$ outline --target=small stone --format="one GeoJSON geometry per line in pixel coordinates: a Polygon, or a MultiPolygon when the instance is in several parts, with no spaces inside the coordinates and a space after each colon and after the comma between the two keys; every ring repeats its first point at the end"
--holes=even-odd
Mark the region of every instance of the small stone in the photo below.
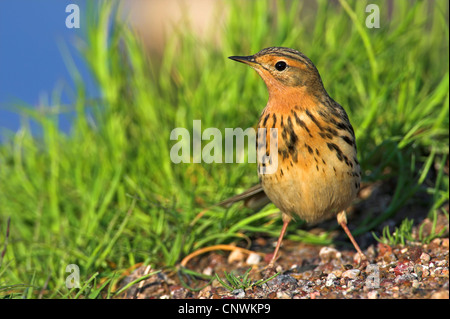
{"type": "Polygon", "coordinates": [[[432,244],[439,246],[442,244],[442,239],[440,238],[436,238],[432,240],[431,243],[432,244]]]}
{"type": "Polygon", "coordinates": [[[423,274],[424,266],[423,266],[419,264],[418,264],[414,266],[414,272],[418,277],[420,280],[423,276],[423,274]]]}
{"type": "Polygon", "coordinates": [[[403,248],[401,251],[402,254],[405,254],[408,250],[408,248],[403,248]]]}
{"type": "Polygon", "coordinates": [[[412,287],[416,289],[419,288],[420,284],[418,280],[413,280],[412,285],[412,287]]]}
{"type": "Polygon", "coordinates": [[[342,274],[343,279],[344,278],[355,279],[359,276],[360,272],[360,270],[358,269],[351,269],[346,271],[342,274]]]}
{"type": "Polygon", "coordinates": [[[313,276],[318,278],[322,277],[323,273],[321,270],[314,270],[313,272],[313,276]]]}
{"type": "Polygon", "coordinates": [[[228,259],[228,263],[230,264],[234,262],[239,262],[244,260],[244,255],[241,251],[240,249],[235,249],[229,254],[228,259]]]}
{"type": "Polygon", "coordinates": [[[295,287],[297,286],[297,280],[291,276],[289,275],[280,275],[268,282],[269,286],[276,285],[282,285],[286,286],[295,287]]]}
{"type": "Polygon", "coordinates": [[[443,259],[445,260],[442,260],[436,261],[436,266],[437,266],[441,267],[446,266],[447,262],[447,260],[443,259]]]}
{"type": "Polygon", "coordinates": [[[340,270],[333,270],[331,273],[335,275],[338,279],[339,278],[341,277],[343,272],[340,270]]]}
{"type": "Polygon", "coordinates": [[[261,256],[255,253],[250,253],[247,259],[246,258],[246,263],[249,265],[255,265],[259,264],[262,258],[261,257],[261,256]]]}
{"type": "Polygon", "coordinates": [[[212,288],[211,286],[207,286],[199,292],[198,297],[200,299],[210,299],[212,296],[212,288]]]}
{"type": "Polygon", "coordinates": [[[205,268],[202,273],[207,276],[209,276],[213,275],[213,268],[209,266],[205,268]]]}
{"type": "Polygon", "coordinates": [[[422,278],[424,277],[428,277],[430,274],[429,268],[425,266],[423,266],[422,271],[422,278]]]}
{"type": "Polygon", "coordinates": [[[378,247],[379,255],[381,256],[388,255],[392,254],[392,248],[388,245],[382,243],[378,243],[378,247]]]}
{"type": "Polygon", "coordinates": [[[443,291],[436,292],[431,295],[431,299],[449,299],[449,293],[448,289],[446,292],[445,290],[443,291]]]}
{"type": "Polygon", "coordinates": [[[400,283],[411,282],[417,278],[414,275],[418,276],[415,274],[402,274],[404,275],[400,275],[395,278],[395,283],[399,284],[400,283]]]}
{"type": "Polygon", "coordinates": [[[245,293],[244,289],[236,289],[231,292],[231,293],[235,298],[240,299],[244,298],[245,297],[245,293]]]}
{"type": "Polygon", "coordinates": [[[397,260],[397,258],[394,253],[389,253],[391,254],[386,254],[384,255],[382,261],[383,259],[384,264],[388,264],[395,263],[397,260]]]}
{"type": "Polygon", "coordinates": [[[278,291],[277,294],[277,299],[291,299],[291,296],[285,291],[278,291]]]}
{"type": "Polygon", "coordinates": [[[369,291],[367,295],[368,295],[368,299],[377,299],[378,297],[378,292],[375,290],[371,290],[373,291],[369,291]]]}
{"type": "Polygon", "coordinates": [[[172,299],[186,299],[187,296],[189,291],[185,288],[180,286],[174,286],[170,288],[170,295],[172,299]]]}
{"type": "Polygon", "coordinates": [[[259,238],[255,239],[255,244],[262,247],[267,245],[267,240],[262,237],[257,237],[259,238]]]}
{"type": "Polygon", "coordinates": [[[360,198],[364,200],[365,199],[370,198],[368,197],[372,194],[373,188],[374,187],[364,187],[366,188],[362,188],[359,192],[359,194],[360,198]]]}
{"type": "Polygon", "coordinates": [[[331,273],[329,274],[328,274],[325,285],[328,287],[330,287],[334,285],[334,280],[338,279],[337,278],[337,276],[335,274],[331,273]]]}
{"type": "Polygon", "coordinates": [[[358,253],[360,252],[356,252],[353,256],[353,262],[357,264],[361,264],[362,260],[363,257],[358,253]]]}
{"type": "Polygon", "coordinates": [[[319,295],[320,297],[320,293],[319,291],[315,291],[311,293],[310,296],[311,299],[316,299],[319,295]]]}
{"type": "Polygon", "coordinates": [[[448,267],[437,267],[431,272],[431,276],[434,277],[449,277],[449,271],[448,267]]]}
{"type": "Polygon", "coordinates": [[[367,249],[366,252],[366,256],[370,256],[375,257],[377,253],[376,254],[376,249],[374,245],[370,245],[367,249]]]}
{"type": "Polygon", "coordinates": [[[329,262],[334,259],[340,259],[342,255],[335,248],[329,247],[322,247],[319,253],[319,257],[320,257],[322,263],[326,263],[329,262]]]}
{"type": "Polygon", "coordinates": [[[430,255],[424,252],[423,252],[420,257],[420,258],[422,262],[426,262],[430,261],[431,258],[430,255]]]}
{"type": "Polygon", "coordinates": [[[418,260],[423,252],[421,248],[419,247],[410,247],[409,252],[410,252],[409,257],[410,255],[410,260],[414,261],[415,263],[418,260]]]}
{"type": "Polygon", "coordinates": [[[406,262],[402,262],[404,263],[398,263],[396,267],[394,268],[394,272],[396,276],[399,276],[403,274],[408,272],[409,270],[409,264],[406,262]]]}

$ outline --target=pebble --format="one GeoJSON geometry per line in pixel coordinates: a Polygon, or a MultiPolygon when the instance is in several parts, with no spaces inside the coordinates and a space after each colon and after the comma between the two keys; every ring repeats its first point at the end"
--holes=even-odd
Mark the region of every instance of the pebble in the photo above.
{"type": "Polygon", "coordinates": [[[427,270],[426,266],[425,266],[418,264],[414,266],[414,272],[418,277],[420,279],[427,276],[427,274],[424,274],[424,271],[427,270]]]}
{"type": "Polygon", "coordinates": [[[262,258],[261,257],[261,256],[255,253],[250,253],[247,259],[246,258],[246,263],[249,265],[255,265],[259,264],[262,258]]]}
{"type": "Polygon", "coordinates": [[[319,295],[320,297],[320,292],[318,291],[314,291],[316,292],[313,292],[310,294],[310,298],[312,299],[316,299],[319,295]]]}
{"type": "Polygon", "coordinates": [[[244,289],[236,289],[231,292],[231,293],[235,298],[240,299],[244,298],[245,297],[245,293],[244,289]]]}
{"type": "Polygon", "coordinates": [[[429,254],[423,252],[420,257],[420,258],[422,262],[426,262],[430,261],[431,258],[429,254]]]}
{"type": "Polygon", "coordinates": [[[285,291],[278,291],[277,294],[277,298],[280,299],[291,299],[291,296],[285,291]]]}
{"type": "Polygon", "coordinates": [[[329,262],[334,259],[340,259],[342,255],[335,248],[329,247],[322,247],[319,253],[319,256],[323,264],[329,262]]]}
{"type": "Polygon", "coordinates": [[[449,299],[449,292],[447,291],[439,291],[441,292],[436,292],[431,295],[431,299],[449,299]]]}
{"type": "Polygon", "coordinates": [[[358,269],[351,269],[342,273],[342,277],[344,278],[355,279],[359,276],[360,272],[360,270],[358,269]]]}
{"type": "Polygon", "coordinates": [[[362,262],[362,258],[360,254],[357,252],[356,252],[353,257],[353,261],[357,264],[360,264],[362,262]]]}
{"type": "Polygon", "coordinates": [[[200,299],[209,299],[212,295],[212,288],[211,286],[207,286],[199,292],[198,297],[200,299]]]}
{"type": "Polygon", "coordinates": [[[297,285],[297,280],[291,276],[289,275],[280,275],[271,280],[270,283],[278,285],[297,285]]]}
{"type": "Polygon", "coordinates": [[[397,283],[411,282],[417,278],[414,275],[418,276],[415,274],[411,274],[407,273],[407,274],[400,275],[395,278],[395,283],[399,284],[397,283]]]}
{"type": "Polygon", "coordinates": [[[447,262],[448,261],[444,259],[442,260],[436,261],[436,265],[440,267],[445,266],[446,266],[447,262]]]}
{"type": "Polygon", "coordinates": [[[205,268],[202,273],[205,275],[209,276],[213,275],[213,268],[209,266],[205,268]]]}
{"type": "Polygon", "coordinates": [[[337,277],[338,278],[340,278],[341,277],[343,272],[340,270],[333,270],[331,273],[337,277]]]}
{"type": "Polygon", "coordinates": [[[378,292],[375,290],[371,290],[373,291],[369,291],[367,295],[368,295],[368,299],[377,299],[378,297],[378,292]]]}
{"type": "Polygon", "coordinates": [[[403,263],[398,263],[396,267],[394,269],[394,274],[398,276],[403,274],[406,273],[410,272],[410,267],[409,263],[405,262],[403,263]]]}
{"type": "Polygon", "coordinates": [[[328,274],[325,285],[328,287],[334,286],[334,280],[338,279],[337,278],[337,276],[335,274],[331,273],[329,274],[328,274]]]}
{"type": "Polygon", "coordinates": [[[436,245],[438,246],[442,244],[442,239],[440,238],[436,238],[432,240],[431,243],[432,244],[436,245]]]}
{"type": "Polygon", "coordinates": [[[187,296],[189,292],[186,288],[178,286],[173,286],[169,289],[171,290],[170,293],[171,299],[186,299],[187,296]]]}
{"type": "Polygon", "coordinates": [[[447,267],[437,267],[431,271],[431,277],[448,277],[449,275],[449,271],[447,267]]]}
{"type": "Polygon", "coordinates": [[[239,249],[235,249],[229,254],[228,259],[228,263],[230,264],[234,262],[244,261],[244,255],[239,249]]]}

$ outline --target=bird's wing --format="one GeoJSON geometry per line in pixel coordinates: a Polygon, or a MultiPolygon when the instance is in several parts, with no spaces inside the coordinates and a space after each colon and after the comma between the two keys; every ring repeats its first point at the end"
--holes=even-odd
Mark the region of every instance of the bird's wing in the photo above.
{"type": "Polygon", "coordinates": [[[255,209],[261,208],[271,202],[265,193],[261,185],[262,184],[257,184],[242,193],[229,198],[223,201],[218,204],[219,206],[230,207],[233,203],[244,200],[245,206],[250,208],[255,209]]]}

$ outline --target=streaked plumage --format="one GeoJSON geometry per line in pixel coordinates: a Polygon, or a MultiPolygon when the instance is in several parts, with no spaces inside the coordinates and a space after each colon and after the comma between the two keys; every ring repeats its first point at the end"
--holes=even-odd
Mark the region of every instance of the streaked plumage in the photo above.
{"type": "Polygon", "coordinates": [[[278,166],[274,174],[265,174],[265,164],[258,162],[260,185],[256,185],[249,190],[226,201],[226,205],[238,200],[249,200],[255,196],[259,198],[258,202],[264,202],[263,191],[272,202],[281,210],[284,224],[271,264],[272,267],[287,224],[293,218],[298,217],[308,222],[318,222],[337,214],[338,221],[347,233],[358,251],[362,253],[347,228],[345,210],[356,196],[360,186],[361,175],[360,166],[357,159],[357,152],[354,131],[345,110],[329,96],[324,87],[319,73],[311,60],[300,52],[292,49],[280,47],[271,47],[262,50],[254,55],[243,57],[230,57],[231,59],[248,64],[257,71],[266,84],[269,92],[269,100],[259,119],[258,128],[266,128],[266,136],[258,136],[258,147],[266,146],[266,154],[271,156],[269,146],[272,136],[269,128],[277,128],[278,166]]]}

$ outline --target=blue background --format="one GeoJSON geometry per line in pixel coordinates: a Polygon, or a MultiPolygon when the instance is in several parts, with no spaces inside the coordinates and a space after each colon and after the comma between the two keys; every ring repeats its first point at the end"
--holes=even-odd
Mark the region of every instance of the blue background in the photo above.
{"type": "MultiPolygon", "coordinates": [[[[61,102],[65,104],[74,103],[68,98],[73,95],[67,93],[74,90],[74,85],[64,62],[61,45],[67,48],[83,78],[92,85],[92,79],[83,62],[81,55],[74,45],[76,38],[82,38],[85,32],[84,17],[86,10],[86,0],[74,0],[70,1],[58,0],[41,0],[37,1],[23,0],[0,0],[0,142],[5,141],[5,137],[18,130],[20,126],[19,104],[29,107],[36,107],[43,95],[48,97],[45,101],[51,100],[51,96],[56,87],[63,86],[61,102]],[[77,4],[80,9],[80,28],[67,28],[65,23],[67,16],[71,13],[66,13],[66,6],[72,3],[77,4]]],[[[60,117],[60,130],[70,132],[70,116],[64,115],[60,117]]],[[[34,124],[31,131],[38,134],[39,128],[34,124]]]]}

